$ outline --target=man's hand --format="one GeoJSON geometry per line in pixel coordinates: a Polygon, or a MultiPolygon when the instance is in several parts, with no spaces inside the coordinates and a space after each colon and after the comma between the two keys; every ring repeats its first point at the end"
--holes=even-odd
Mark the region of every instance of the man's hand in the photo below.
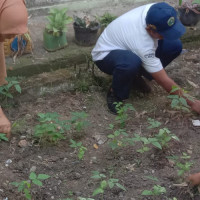
{"type": "Polygon", "coordinates": [[[10,138],[11,132],[11,124],[10,122],[4,114],[1,108],[0,109],[0,133],[5,133],[7,136],[7,138],[10,138]]]}
{"type": "Polygon", "coordinates": [[[200,114],[200,101],[199,100],[195,100],[195,101],[190,104],[192,105],[190,105],[192,110],[200,114]]]}

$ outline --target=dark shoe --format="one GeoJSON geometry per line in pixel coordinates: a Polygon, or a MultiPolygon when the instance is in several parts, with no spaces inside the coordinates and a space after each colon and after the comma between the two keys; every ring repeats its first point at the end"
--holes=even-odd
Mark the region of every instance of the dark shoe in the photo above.
{"type": "Polygon", "coordinates": [[[123,101],[121,101],[121,100],[114,95],[113,91],[111,91],[111,88],[110,88],[107,94],[107,103],[108,107],[111,112],[112,113],[116,115],[117,115],[117,104],[123,101]]]}
{"type": "Polygon", "coordinates": [[[133,89],[138,90],[138,91],[143,93],[146,94],[150,93],[151,91],[151,87],[148,85],[147,84],[144,79],[140,76],[137,76],[133,81],[133,89]]]}

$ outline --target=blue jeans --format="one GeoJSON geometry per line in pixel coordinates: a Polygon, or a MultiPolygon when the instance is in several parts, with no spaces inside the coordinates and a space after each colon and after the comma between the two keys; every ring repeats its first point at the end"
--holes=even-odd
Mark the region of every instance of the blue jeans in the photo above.
{"type": "MultiPolygon", "coordinates": [[[[129,96],[130,91],[132,87],[133,81],[136,77],[137,76],[143,76],[148,79],[151,80],[153,79],[151,75],[142,67],[142,62],[140,58],[135,54],[131,51],[127,50],[113,50],[102,60],[96,61],[95,63],[100,70],[107,74],[112,75],[113,75],[112,86],[111,86],[116,96],[117,97],[122,100],[127,99],[129,96]]],[[[159,40],[158,43],[158,47],[156,51],[156,57],[160,58],[163,67],[165,67],[173,60],[178,56],[179,56],[182,50],[182,44],[180,40],[175,40],[171,41],[165,40],[159,40]]]]}

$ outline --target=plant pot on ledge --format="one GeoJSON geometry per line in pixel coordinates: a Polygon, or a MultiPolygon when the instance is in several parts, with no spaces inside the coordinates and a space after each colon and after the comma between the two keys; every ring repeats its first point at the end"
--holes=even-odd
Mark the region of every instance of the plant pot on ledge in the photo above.
{"type": "Polygon", "coordinates": [[[99,23],[95,21],[90,22],[85,18],[82,19],[78,17],[74,17],[75,21],[73,24],[75,35],[75,41],[78,45],[83,46],[91,46],[95,44],[97,40],[98,36],[98,31],[100,27],[99,23]]]}
{"type": "Polygon", "coordinates": [[[47,16],[49,23],[46,27],[43,33],[43,40],[44,48],[48,51],[55,51],[59,49],[64,48],[67,44],[67,40],[66,35],[67,29],[66,25],[72,22],[72,18],[67,16],[66,13],[67,9],[66,8],[60,9],[52,8],[51,10],[50,8],[49,16],[47,16]]]}

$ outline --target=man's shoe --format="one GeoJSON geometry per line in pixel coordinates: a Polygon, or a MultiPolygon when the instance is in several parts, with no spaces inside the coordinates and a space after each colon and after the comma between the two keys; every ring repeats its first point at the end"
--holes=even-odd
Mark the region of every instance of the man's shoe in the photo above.
{"type": "Polygon", "coordinates": [[[137,76],[133,81],[133,89],[137,90],[145,94],[148,94],[152,91],[151,88],[145,81],[141,76],[137,76]]]}
{"type": "Polygon", "coordinates": [[[107,94],[107,103],[108,107],[111,112],[112,113],[116,115],[117,115],[117,104],[123,101],[121,101],[121,100],[114,95],[113,91],[111,91],[111,88],[110,88],[107,94]]]}

